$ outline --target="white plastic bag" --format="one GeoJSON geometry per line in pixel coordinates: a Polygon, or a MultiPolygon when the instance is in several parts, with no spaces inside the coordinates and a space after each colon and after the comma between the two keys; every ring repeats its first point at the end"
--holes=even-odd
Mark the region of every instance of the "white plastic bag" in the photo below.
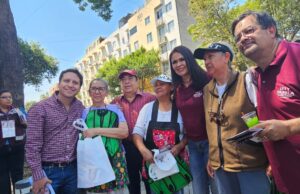
{"type": "Polygon", "coordinates": [[[78,168],[77,166],[78,172],[78,188],[89,188],[101,185],[110,181],[115,180],[115,174],[113,170],[107,154],[104,146],[102,140],[101,135],[93,138],[85,138],[83,141],[81,138],[82,134],[80,134],[77,146],[77,162],[78,168]]]}
{"type": "Polygon", "coordinates": [[[161,152],[157,149],[153,149],[152,151],[154,152],[154,163],[150,164],[148,171],[150,178],[151,178],[155,181],[159,180],[177,173],[179,172],[179,169],[177,165],[176,160],[169,150],[161,152]]]}

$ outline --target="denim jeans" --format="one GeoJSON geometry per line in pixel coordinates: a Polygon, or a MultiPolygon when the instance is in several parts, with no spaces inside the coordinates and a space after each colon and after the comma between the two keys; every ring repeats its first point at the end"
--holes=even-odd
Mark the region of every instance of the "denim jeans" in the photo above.
{"type": "Polygon", "coordinates": [[[49,166],[43,166],[43,170],[44,170],[47,176],[52,182],[51,184],[56,193],[63,194],[76,194],[77,192],[77,166],[76,162],[75,162],[71,164],[63,167],[49,166]]]}
{"type": "Polygon", "coordinates": [[[216,183],[218,188],[219,194],[266,194],[270,193],[270,182],[266,174],[264,169],[262,170],[249,171],[235,172],[228,172],[224,171],[221,167],[219,169],[215,171],[215,175],[216,183]]]}
{"type": "Polygon", "coordinates": [[[206,168],[207,163],[208,159],[208,142],[207,140],[199,141],[195,141],[189,140],[188,142],[188,146],[190,158],[190,167],[193,178],[192,185],[194,194],[209,194],[211,189],[211,194],[218,194],[214,179],[209,178],[206,168]]]}

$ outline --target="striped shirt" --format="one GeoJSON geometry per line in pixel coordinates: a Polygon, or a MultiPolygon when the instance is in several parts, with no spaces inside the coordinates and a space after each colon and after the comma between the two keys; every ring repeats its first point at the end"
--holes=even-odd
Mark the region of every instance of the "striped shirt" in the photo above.
{"type": "Polygon", "coordinates": [[[115,104],[119,104],[121,107],[128,125],[129,130],[129,134],[128,139],[131,140],[132,138],[132,132],[134,127],[140,111],[144,105],[151,101],[155,100],[156,98],[155,96],[149,93],[139,92],[137,92],[135,98],[132,102],[129,102],[124,96],[124,95],[117,97],[110,103],[115,104]]]}
{"type": "Polygon", "coordinates": [[[62,103],[58,99],[56,93],[53,96],[38,103],[31,108],[28,114],[28,121],[27,138],[25,146],[26,152],[26,159],[32,171],[34,181],[38,180],[44,177],[42,169],[42,162],[54,162],[59,163],[66,162],[70,162],[76,159],[76,148],[78,136],[78,132],[72,125],[73,121],[81,117],[84,107],[80,101],[76,99],[72,102],[69,111],[67,111],[62,103]]]}

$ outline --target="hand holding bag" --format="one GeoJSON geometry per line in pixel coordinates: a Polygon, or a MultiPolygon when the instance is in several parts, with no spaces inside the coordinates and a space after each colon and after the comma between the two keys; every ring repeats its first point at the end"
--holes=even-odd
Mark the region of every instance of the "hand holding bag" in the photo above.
{"type": "Polygon", "coordinates": [[[80,133],[77,147],[78,181],[78,188],[89,188],[101,185],[110,181],[115,180],[115,175],[104,146],[102,140],[101,136],[97,136],[93,138],[81,138],[82,134],[80,133]]]}

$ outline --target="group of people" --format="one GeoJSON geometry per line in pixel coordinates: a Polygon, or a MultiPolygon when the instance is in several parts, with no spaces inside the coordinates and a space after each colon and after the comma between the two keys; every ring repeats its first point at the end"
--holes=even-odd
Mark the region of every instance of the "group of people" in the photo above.
{"type": "Polygon", "coordinates": [[[77,176],[76,147],[79,133],[71,124],[80,117],[89,122],[88,129],[82,133],[85,138],[91,138],[98,135],[114,141],[114,146],[106,150],[116,177],[114,181],[88,189],[87,193],[124,193],[137,194],[141,193],[140,180],[144,181],[146,193],[164,193],[166,188],[168,193],[183,193],[183,187],[192,180],[193,194],[270,194],[270,174],[274,179],[279,191],[289,194],[296,194],[300,192],[299,182],[300,152],[300,77],[298,72],[300,68],[300,44],[289,42],[280,38],[275,21],[268,13],[248,11],[237,18],[232,25],[232,33],[239,51],[246,57],[255,63],[255,67],[246,72],[235,71],[232,66],[234,53],[230,45],[224,42],[211,43],[207,48],[197,48],[194,53],[184,46],[175,47],[170,54],[169,58],[171,77],[163,74],[151,80],[155,95],[138,91],[138,76],[135,70],[123,70],[118,76],[123,95],[117,97],[108,105],[105,100],[109,89],[107,82],[101,79],[92,80],[89,87],[89,94],[92,100],[92,107],[85,108],[75,96],[79,91],[83,81],[82,75],[75,69],[67,69],[60,74],[57,92],[50,97],[34,105],[28,113],[27,122],[21,112],[12,107],[11,94],[7,89],[0,92],[0,117],[1,123],[0,146],[0,193],[10,193],[10,175],[13,182],[22,178],[23,171],[25,131],[27,125],[25,150],[27,161],[32,171],[33,179],[33,190],[35,194],[44,193],[46,184],[50,183],[57,193],[77,193],[77,176]],[[173,187],[159,188],[149,177],[147,169],[154,160],[152,149],[169,150],[180,167],[178,173],[185,173],[184,178],[174,177],[175,183],[173,187]],[[241,143],[228,141],[229,138],[248,129],[241,115],[255,111],[260,121],[255,127],[263,129],[257,135],[262,142],[246,140],[241,143]],[[196,59],[204,60],[206,72],[198,65],[196,59]],[[20,164],[18,168],[11,168],[10,165],[16,165],[20,164]],[[189,157],[185,157],[187,147],[189,157]],[[253,91],[249,91],[249,83],[253,91]]]}

